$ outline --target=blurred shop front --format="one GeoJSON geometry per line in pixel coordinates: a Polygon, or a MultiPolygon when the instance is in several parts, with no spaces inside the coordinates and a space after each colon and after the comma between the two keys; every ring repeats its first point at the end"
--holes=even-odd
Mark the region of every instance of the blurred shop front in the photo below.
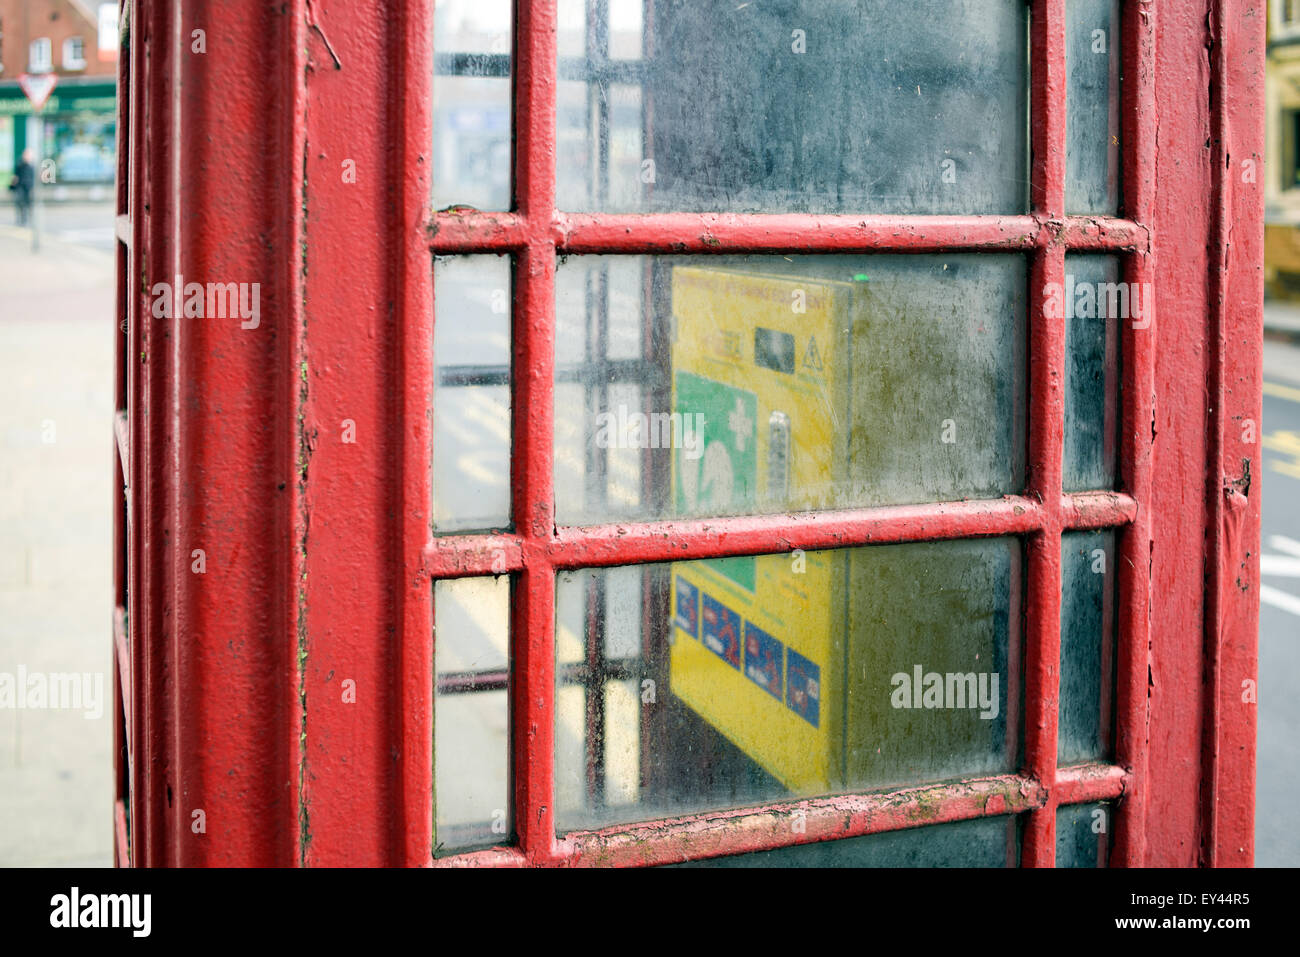
{"type": "MultiPolygon", "coordinates": [[[[40,167],[42,160],[53,159],[53,165],[42,168],[43,198],[47,201],[97,201],[111,198],[116,160],[116,125],[115,76],[62,78],[38,115],[17,82],[0,82],[0,180],[7,183],[24,150],[33,149],[40,167]]],[[[7,203],[11,199],[6,191],[0,191],[7,203]]]]}

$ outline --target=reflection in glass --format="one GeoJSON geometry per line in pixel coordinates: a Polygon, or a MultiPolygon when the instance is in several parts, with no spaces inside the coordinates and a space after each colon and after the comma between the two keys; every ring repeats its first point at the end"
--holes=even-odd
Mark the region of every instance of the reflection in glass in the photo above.
{"type": "Polygon", "coordinates": [[[1116,538],[1112,530],[1067,532],[1062,536],[1061,659],[1058,731],[1058,764],[1065,765],[1092,760],[1102,761],[1110,759],[1114,703],[1115,648],[1116,538]]]}
{"type": "Polygon", "coordinates": [[[433,208],[463,205],[492,210],[503,210],[511,208],[511,29],[513,4],[508,0],[435,0],[433,108],[433,208]]]}
{"type": "Polygon", "coordinates": [[[557,578],[556,803],[560,831],[776,800],[880,788],[1013,770],[1018,764],[1020,734],[1020,545],[1012,538],[904,544],[567,572],[557,578]]]}
{"type": "Polygon", "coordinates": [[[1119,156],[1120,37],[1119,0],[1066,0],[1067,113],[1066,120],[1066,212],[1070,214],[1117,214],[1120,199],[1119,156]]]}
{"type": "Polygon", "coordinates": [[[1119,260],[1116,256],[1083,254],[1066,256],[1066,281],[1061,299],[1066,332],[1065,421],[1063,456],[1063,481],[1066,492],[1116,488],[1120,360],[1119,347],[1121,324],[1127,322],[1140,325],[1152,305],[1149,292],[1121,283],[1119,260]]]}
{"type": "Polygon", "coordinates": [[[435,811],[437,855],[508,841],[510,837],[508,699],[506,673],[508,654],[509,581],[508,577],[447,580],[435,582],[435,811]]]}
{"type": "Polygon", "coordinates": [[[561,524],[587,524],[621,519],[740,514],[997,497],[1022,490],[1024,477],[1025,263],[1020,255],[934,255],[667,257],[575,256],[560,261],[557,271],[556,509],[561,524]]]}
{"type": "Polygon", "coordinates": [[[440,257],[434,261],[435,311],[434,353],[435,373],[433,439],[432,510],[434,529],[440,533],[505,527],[509,523],[510,429],[510,327],[511,279],[509,258],[490,255],[440,257]]]}
{"type": "Polygon", "coordinates": [[[647,6],[644,23],[640,2],[562,0],[559,4],[559,207],[568,210],[641,211],[985,213],[1023,213],[1027,196],[1027,4],[1014,0],[954,4],[946,0],[875,0],[838,4],[800,0],[723,4],[662,0],[647,6]]]}

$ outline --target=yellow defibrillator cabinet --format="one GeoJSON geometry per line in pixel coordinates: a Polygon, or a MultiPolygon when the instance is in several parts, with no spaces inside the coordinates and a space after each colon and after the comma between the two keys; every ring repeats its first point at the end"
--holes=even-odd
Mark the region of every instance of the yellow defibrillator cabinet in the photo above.
{"type": "MultiPolygon", "coordinates": [[[[902,707],[896,677],[947,673],[1006,672],[1014,653],[1008,610],[1016,565],[1010,542],[994,540],[909,544],[674,563],[670,674],[672,692],[794,794],[809,794],[962,773],[974,765],[993,770],[1015,760],[1015,743],[1006,739],[1008,683],[1000,680],[983,718],[969,707],[928,707],[909,690],[902,707]]],[[[673,452],[674,498],[679,515],[717,515],[819,509],[871,503],[872,482],[882,462],[914,445],[907,421],[854,387],[854,378],[872,375],[871,341],[898,317],[865,275],[832,275],[691,266],[675,266],[672,276],[672,408],[701,434],[673,452]]],[[[947,359],[941,352],[916,361],[915,374],[934,375],[947,359]]]]}

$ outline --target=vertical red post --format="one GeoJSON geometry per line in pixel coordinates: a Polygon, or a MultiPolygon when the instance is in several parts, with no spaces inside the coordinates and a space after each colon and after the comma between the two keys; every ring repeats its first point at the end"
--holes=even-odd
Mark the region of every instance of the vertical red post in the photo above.
{"type": "Polygon", "coordinates": [[[1120,626],[1117,662],[1115,761],[1129,771],[1129,783],[1116,815],[1112,864],[1140,867],[1144,861],[1148,780],[1146,772],[1150,717],[1149,681],[1151,628],[1152,472],[1155,404],[1154,366],[1158,337],[1157,300],[1145,291],[1155,289],[1155,256],[1153,244],[1155,153],[1154,81],[1155,13],[1148,4],[1130,4],[1122,10],[1121,47],[1124,60],[1122,98],[1122,182],[1123,210],[1130,219],[1147,226],[1147,243],[1123,258],[1123,279],[1143,291],[1147,309],[1143,325],[1124,320],[1120,333],[1121,399],[1119,462],[1120,485],[1140,503],[1133,523],[1120,531],[1118,557],[1120,626]]]}
{"type": "Polygon", "coordinates": [[[428,536],[432,370],[432,262],[427,250],[431,135],[431,4],[424,1],[359,5],[338,0],[311,0],[302,20],[304,143],[294,161],[306,173],[300,191],[301,252],[292,259],[303,289],[302,321],[291,366],[302,414],[293,427],[299,500],[294,545],[301,555],[302,577],[288,584],[296,598],[294,643],[303,670],[294,698],[302,739],[302,801],[297,827],[302,864],[315,865],[426,865],[432,854],[432,593],[419,561],[428,536]]]}
{"type": "MultiPolygon", "coordinates": [[[[1043,527],[1027,539],[1025,758],[1027,769],[1049,792],[1045,806],[1029,813],[1024,832],[1022,863],[1026,866],[1051,867],[1055,859],[1057,720],[1059,690],[1062,493],[1064,402],[1065,322],[1062,309],[1049,307],[1049,287],[1063,289],[1065,246],[1048,242],[1033,251],[1031,263],[1028,327],[1029,391],[1028,480],[1026,494],[1043,502],[1043,527]]],[[[1064,217],[1065,149],[1065,0],[1038,0],[1031,9],[1031,198],[1034,215],[1050,220],[1064,217]]]]}
{"type": "Polygon", "coordinates": [[[1252,866],[1254,858],[1253,818],[1239,811],[1255,804],[1255,744],[1257,725],[1258,640],[1262,382],[1262,312],[1264,116],[1260,106],[1264,69],[1266,7],[1241,0],[1217,0],[1212,10],[1214,84],[1210,106],[1214,121],[1213,206],[1216,259],[1210,264],[1212,451],[1207,487],[1211,521],[1209,538],[1214,558],[1207,587],[1207,725],[1204,741],[1202,862],[1210,866],[1252,866]]]}
{"type": "Polygon", "coordinates": [[[528,860],[542,863],[554,857],[554,782],[553,777],[555,674],[554,637],[554,572],[547,549],[554,535],[553,455],[554,307],[555,249],[550,227],[554,214],[555,180],[555,124],[557,71],[556,4],[552,1],[516,3],[515,98],[515,192],[518,211],[523,219],[527,243],[516,259],[513,328],[512,461],[512,520],[523,541],[524,567],[513,584],[511,617],[513,758],[515,830],[528,860]]]}

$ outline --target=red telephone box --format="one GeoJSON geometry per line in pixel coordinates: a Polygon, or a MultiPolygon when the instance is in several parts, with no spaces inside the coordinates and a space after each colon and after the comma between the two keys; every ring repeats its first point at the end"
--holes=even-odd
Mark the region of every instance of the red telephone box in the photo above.
{"type": "Polygon", "coordinates": [[[692,862],[1222,866],[1253,863],[1261,361],[1264,5],[1238,0],[1012,0],[972,13],[865,3],[847,14],[796,1],[716,12],[666,0],[505,3],[502,29],[433,3],[123,1],[120,68],[117,594],[117,860],[120,865],[638,865],[692,862]]]}

